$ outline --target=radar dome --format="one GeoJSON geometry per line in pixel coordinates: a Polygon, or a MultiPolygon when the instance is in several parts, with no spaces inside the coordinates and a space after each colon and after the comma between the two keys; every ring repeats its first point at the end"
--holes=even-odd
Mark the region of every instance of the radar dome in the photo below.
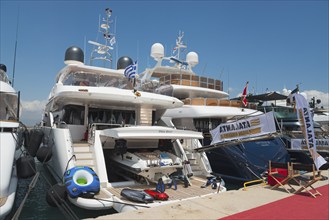
{"type": "Polygon", "coordinates": [[[7,71],[6,65],[2,64],[0,64],[0,69],[4,71],[4,72],[8,72],[7,71]]]}
{"type": "Polygon", "coordinates": [[[152,57],[157,60],[162,59],[164,56],[164,48],[162,44],[160,43],[156,43],[152,45],[151,50],[151,57],[152,57]]]}
{"type": "Polygon", "coordinates": [[[190,64],[192,66],[194,66],[198,64],[199,63],[198,54],[195,52],[189,52],[186,57],[186,62],[190,64]]]}
{"type": "Polygon", "coordinates": [[[84,55],[83,51],[79,47],[73,46],[67,49],[65,53],[65,58],[64,63],[68,65],[71,64],[83,64],[84,62],[84,55]]]}
{"type": "Polygon", "coordinates": [[[124,69],[128,66],[132,64],[133,64],[133,60],[130,57],[126,56],[122,56],[124,57],[120,57],[117,62],[117,69],[124,69]]]}

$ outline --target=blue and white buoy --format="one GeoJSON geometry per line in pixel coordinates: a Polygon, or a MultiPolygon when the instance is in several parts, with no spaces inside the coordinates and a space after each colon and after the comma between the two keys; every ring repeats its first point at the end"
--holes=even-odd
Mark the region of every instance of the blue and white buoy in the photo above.
{"type": "Polygon", "coordinates": [[[78,166],[70,169],[65,172],[64,179],[64,184],[65,184],[68,195],[72,198],[82,197],[86,197],[91,198],[100,191],[100,183],[99,179],[97,175],[92,168],[85,166],[78,166]]]}

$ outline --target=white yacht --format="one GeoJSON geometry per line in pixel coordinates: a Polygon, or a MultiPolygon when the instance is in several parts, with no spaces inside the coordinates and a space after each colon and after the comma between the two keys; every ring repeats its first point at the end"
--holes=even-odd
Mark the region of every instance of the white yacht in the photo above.
{"type": "Polygon", "coordinates": [[[17,175],[16,166],[16,162],[15,153],[20,145],[19,143],[20,135],[18,134],[20,125],[19,120],[19,92],[15,91],[10,82],[7,75],[6,71],[6,66],[0,63],[0,99],[1,103],[0,108],[0,165],[1,169],[0,172],[0,219],[5,218],[10,212],[12,208],[14,203],[18,179],[17,175]]]}
{"type": "Polygon", "coordinates": [[[276,160],[285,160],[286,152],[283,144],[273,139],[263,141],[253,142],[247,147],[247,143],[243,144],[236,143],[231,146],[210,148],[201,148],[211,144],[212,138],[210,131],[214,129],[219,125],[227,122],[263,114],[262,112],[256,110],[256,106],[248,104],[246,107],[241,100],[229,100],[227,93],[223,91],[223,81],[199,75],[193,72],[193,67],[199,63],[199,58],[197,53],[193,52],[187,52],[187,47],[182,40],[184,35],[181,31],[176,41],[173,55],[166,57],[164,53],[164,48],[162,44],[158,43],[153,44],[151,50],[151,56],[156,61],[156,65],[152,68],[146,69],[141,75],[141,87],[145,90],[149,89],[154,90],[159,94],[163,94],[180,99],[185,104],[179,108],[168,109],[162,117],[162,122],[168,126],[171,126],[198,131],[203,133],[204,137],[197,146],[197,150],[204,149],[210,162],[211,167],[214,173],[218,173],[224,178],[225,182],[229,179],[239,179],[243,181],[258,179],[260,174],[266,171],[266,164],[269,159],[276,160]],[[183,50],[187,53],[185,61],[180,58],[183,50]],[[169,65],[162,65],[163,62],[169,62],[169,65]],[[282,153],[272,155],[273,151],[282,153]],[[255,158],[252,154],[259,155],[259,158],[255,158]]]}
{"type": "MultiPolygon", "coordinates": [[[[139,208],[143,205],[138,204],[136,199],[142,200],[146,198],[143,190],[148,189],[164,191],[170,197],[165,201],[155,201],[145,206],[150,207],[216,193],[226,189],[221,184],[216,187],[200,187],[210,181],[205,177],[209,173],[205,170],[204,175],[191,175],[191,166],[187,162],[187,157],[184,148],[194,144],[195,140],[204,138],[201,132],[192,131],[160,126],[156,124],[166,110],[183,106],[183,102],[176,98],[145,91],[137,90],[133,79],[126,77],[128,70],[133,70],[136,64],[128,57],[118,58],[117,69],[98,67],[84,64],[84,53],[79,47],[70,47],[65,54],[65,66],[57,75],[56,82],[51,91],[45,109],[42,128],[45,137],[42,145],[38,151],[43,148],[50,149],[52,157],[47,164],[54,177],[60,177],[59,182],[63,179],[62,185],[68,193],[68,199],[77,206],[86,209],[94,210],[114,208],[118,213],[139,208]]],[[[105,17],[100,25],[105,41],[104,45],[90,40],[90,43],[96,46],[91,57],[93,61],[97,59],[111,61],[109,51],[113,48],[114,36],[109,34],[109,21],[112,11],[107,8],[105,17]]]]}

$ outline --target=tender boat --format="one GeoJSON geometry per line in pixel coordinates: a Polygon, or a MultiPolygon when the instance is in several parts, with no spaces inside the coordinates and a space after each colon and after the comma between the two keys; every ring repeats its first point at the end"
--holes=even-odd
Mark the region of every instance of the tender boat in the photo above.
{"type": "Polygon", "coordinates": [[[0,168],[1,166],[0,175],[0,219],[5,218],[12,209],[14,202],[15,198],[18,179],[17,175],[16,160],[15,154],[21,144],[20,126],[19,117],[19,106],[20,108],[19,99],[19,93],[13,88],[9,79],[6,72],[7,70],[6,66],[0,63],[0,103],[1,101],[0,110],[0,168]]]}
{"type": "Polygon", "coordinates": [[[282,141],[280,142],[272,136],[261,136],[265,138],[263,142],[251,140],[248,144],[233,142],[229,146],[226,142],[225,147],[220,147],[202,148],[213,144],[211,143],[213,138],[210,132],[218,126],[226,122],[233,121],[263,114],[261,111],[256,110],[256,105],[250,104],[244,106],[242,100],[229,100],[227,93],[223,91],[223,81],[216,79],[198,75],[193,71],[193,67],[199,63],[198,53],[192,52],[187,53],[186,60],[181,60],[180,57],[182,50],[186,51],[187,46],[181,41],[184,35],[181,31],[176,41],[175,52],[172,56],[166,57],[164,53],[164,48],[162,44],[158,43],[153,44],[151,50],[151,55],[157,63],[153,68],[146,69],[141,75],[141,88],[154,90],[158,93],[178,98],[185,104],[179,108],[168,109],[162,117],[162,121],[168,126],[172,126],[202,132],[204,137],[193,151],[198,150],[206,158],[208,157],[213,172],[219,174],[224,178],[226,182],[233,180],[246,181],[261,178],[261,175],[267,171],[267,164],[268,160],[279,161],[284,162],[287,158],[287,152],[282,141]],[[164,66],[161,62],[169,62],[170,65],[164,66]],[[278,155],[274,152],[280,152],[278,155]]]}
{"type": "MultiPolygon", "coordinates": [[[[56,82],[51,91],[46,105],[41,128],[44,134],[44,140],[40,149],[46,148],[45,152],[51,152],[52,158],[45,164],[58,182],[48,195],[51,197],[56,188],[65,188],[68,194],[69,201],[81,208],[93,210],[114,208],[118,212],[134,210],[144,206],[137,203],[136,196],[143,195],[140,191],[147,189],[164,189],[169,198],[165,201],[157,201],[147,204],[147,207],[162,205],[168,203],[216,193],[226,190],[219,182],[218,189],[206,188],[201,188],[207,181],[208,170],[200,163],[199,168],[203,168],[202,175],[192,175],[193,170],[187,162],[187,156],[184,148],[189,147],[199,139],[203,138],[202,133],[193,131],[160,126],[161,117],[166,110],[183,106],[183,102],[176,98],[135,89],[135,78],[127,78],[127,70],[133,70],[136,64],[130,57],[122,57],[118,60],[117,69],[93,66],[84,64],[84,53],[79,47],[69,47],[65,54],[65,66],[57,75],[56,82]],[[173,182],[176,187],[168,188],[173,182]]],[[[92,60],[102,59],[108,61],[112,60],[102,56],[113,49],[113,35],[109,35],[109,21],[112,11],[107,8],[105,22],[100,29],[104,31],[105,44],[89,41],[98,48],[92,56],[92,60]],[[97,57],[98,52],[102,57],[97,57]]]]}

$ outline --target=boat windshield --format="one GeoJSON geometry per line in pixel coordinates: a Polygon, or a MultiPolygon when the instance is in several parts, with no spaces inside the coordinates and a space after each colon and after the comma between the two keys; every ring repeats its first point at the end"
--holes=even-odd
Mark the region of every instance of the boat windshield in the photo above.
{"type": "Polygon", "coordinates": [[[10,82],[7,75],[4,71],[0,70],[0,81],[7,82],[5,83],[10,83],[10,82]]]}
{"type": "Polygon", "coordinates": [[[124,89],[132,89],[132,82],[131,82],[125,77],[119,75],[117,76],[110,75],[98,73],[84,72],[81,71],[77,72],[72,72],[66,75],[62,81],[63,85],[82,86],[104,87],[118,87],[124,89]]]}
{"type": "Polygon", "coordinates": [[[12,93],[0,93],[0,99],[1,103],[0,108],[0,120],[11,120],[16,119],[17,115],[17,98],[16,94],[12,93]]]}

